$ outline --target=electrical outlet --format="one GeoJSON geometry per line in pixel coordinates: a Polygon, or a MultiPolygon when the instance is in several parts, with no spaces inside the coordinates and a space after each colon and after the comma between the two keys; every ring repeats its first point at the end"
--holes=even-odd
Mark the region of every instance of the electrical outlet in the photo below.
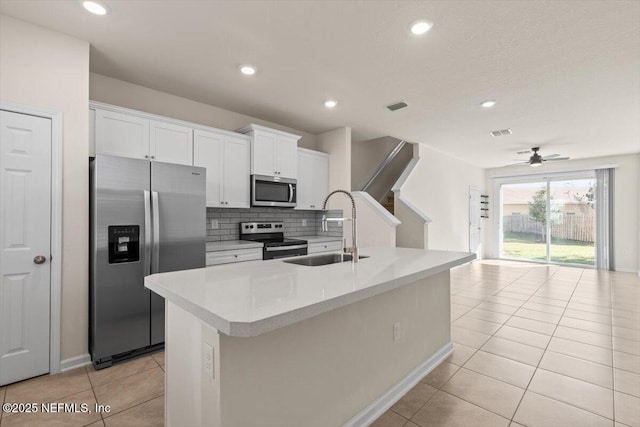
{"type": "Polygon", "coordinates": [[[307,226],[307,221],[306,219],[302,219],[302,226],[307,226]]]}
{"type": "Polygon", "coordinates": [[[203,342],[202,345],[203,362],[203,366],[205,371],[211,378],[215,378],[214,373],[214,356],[213,347],[208,344],[203,342]]]}
{"type": "Polygon", "coordinates": [[[400,322],[397,322],[393,324],[393,340],[394,342],[399,340],[401,335],[400,322]]]}
{"type": "Polygon", "coordinates": [[[219,229],[219,223],[217,219],[211,219],[211,229],[219,229]]]}

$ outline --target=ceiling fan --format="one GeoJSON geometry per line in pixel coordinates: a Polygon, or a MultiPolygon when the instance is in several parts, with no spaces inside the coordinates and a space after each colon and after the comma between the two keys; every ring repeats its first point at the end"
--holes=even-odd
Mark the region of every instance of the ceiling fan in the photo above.
{"type": "Polygon", "coordinates": [[[519,162],[508,166],[521,165],[525,165],[527,164],[533,167],[539,167],[543,162],[554,161],[568,160],[570,157],[564,157],[557,154],[553,154],[545,156],[544,157],[538,154],[540,147],[534,147],[530,149],[532,150],[521,151],[516,154],[527,154],[533,151],[533,153],[528,160],[522,159],[516,159],[520,161],[519,162]]]}

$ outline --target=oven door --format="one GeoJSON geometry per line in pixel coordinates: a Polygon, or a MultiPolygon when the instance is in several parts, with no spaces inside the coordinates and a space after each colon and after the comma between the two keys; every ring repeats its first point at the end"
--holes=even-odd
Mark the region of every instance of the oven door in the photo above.
{"type": "Polygon", "coordinates": [[[280,258],[296,256],[307,255],[308,245],[306,244],[301,244],[299,245],[281,246],[277,246],[273,247],[265,246],[263,250],[263,258],[264,260],[280,258]]]}
{"type": "Polygon", "coordinates": [[[251,198],[251,206],[296,207],[296,180],[292,179],[258,175],[252,175],[251,198]]]}

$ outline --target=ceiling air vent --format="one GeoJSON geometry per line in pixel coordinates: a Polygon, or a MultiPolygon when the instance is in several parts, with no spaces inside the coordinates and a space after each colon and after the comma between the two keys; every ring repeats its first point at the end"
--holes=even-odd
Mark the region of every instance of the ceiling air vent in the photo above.
{"type": "Polygon", "coordinates": [[[490,134],[494,137],[496,137],[508,135],[512,134],[512,130],[510,129],[505,129],[501,130],[491,131],[490,134]]]}
{"type": "Polygon", "coordinates": [[[395,111],[404,108],[408,106],[408,104],[404,102],[401,102],[387,106],[385,107],[391,111],[395,111]]]}

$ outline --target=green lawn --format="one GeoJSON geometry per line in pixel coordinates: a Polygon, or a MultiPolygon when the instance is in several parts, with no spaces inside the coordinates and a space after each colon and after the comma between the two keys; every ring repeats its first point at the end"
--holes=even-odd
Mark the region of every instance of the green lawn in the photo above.
{"type": "MultiPolygon", "coordinates": [[[[540,240],[540,235],[524,233],[505,233],[503,244],[503,256],[509,258],[546,261],[546,244],[540,240]]],[[[551,244],[551,262],[590,265],[595,265],[595,251],[593,243],[580,242],[571,240],[553,240],[551,244]]]]}

